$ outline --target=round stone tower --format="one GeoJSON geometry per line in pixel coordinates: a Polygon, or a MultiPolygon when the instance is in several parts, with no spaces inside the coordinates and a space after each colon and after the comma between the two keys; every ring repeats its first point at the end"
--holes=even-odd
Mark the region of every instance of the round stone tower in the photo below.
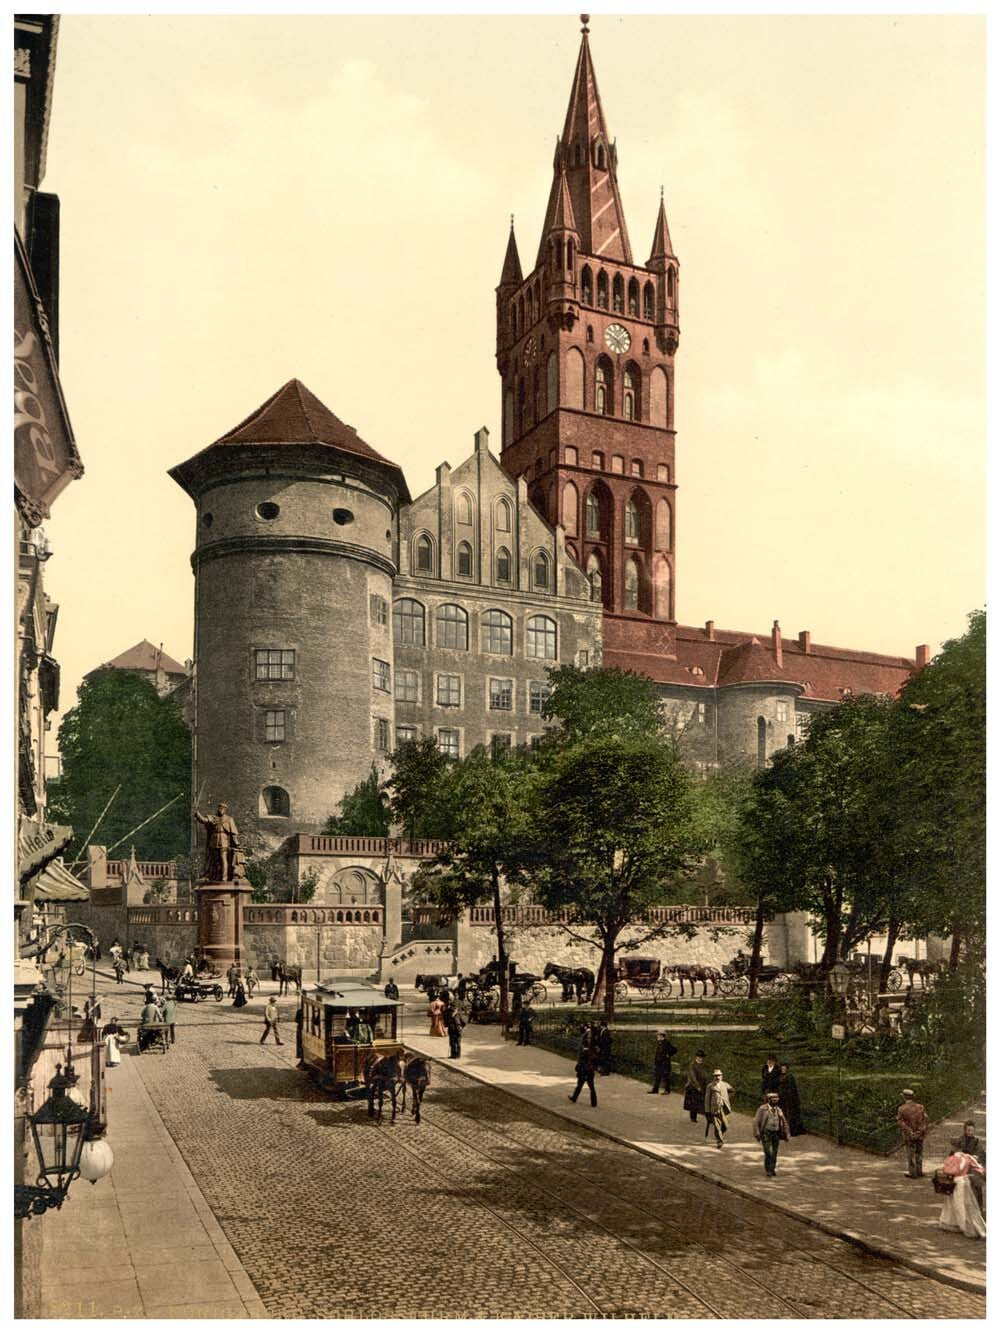
{"type": "Polygon", "coordinates": [[[409,498],[402,470],[376,453],[299,382],[293,379],[243,422],[169,473],[196,503],[194,674],[194,800],[203,811],[227,800],[245,846],[253,852],[275,847],[291,833],[318,831],[344,795],[392,748],[394,727],[391,681],[391,606],[397,508],[409,498]]]}

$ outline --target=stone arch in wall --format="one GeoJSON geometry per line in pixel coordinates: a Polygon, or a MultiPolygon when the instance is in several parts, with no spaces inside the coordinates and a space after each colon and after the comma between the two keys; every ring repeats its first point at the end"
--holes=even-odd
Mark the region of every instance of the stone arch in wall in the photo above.
{"type": "Polygon", "coordinates": [[[376,906],[382,904],[382,885],[380,879],[369,869],[357,865],[336,870],[328,879],[322,894],[323,901],[328,905],[347,908],[360,908],[376,906]]]}
{"type": "Polygon", "coordinates": [[[565,406],[572,408],[583,409],[584,403],[584,361],[583,354],[576,348],[570,347],[566,354],[565,406]]]}

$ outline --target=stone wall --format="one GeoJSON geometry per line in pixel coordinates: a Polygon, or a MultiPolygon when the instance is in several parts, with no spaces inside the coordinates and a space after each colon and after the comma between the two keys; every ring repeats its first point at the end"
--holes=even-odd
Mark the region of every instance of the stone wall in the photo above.
{"type": "Polygon", "coordinates": [[[366,976],[378,972],[383,940],[381,923],[362,925],[326,925],[321,930],[307,925],[248,921],[245,926],[245,948],[248,959],[261,975],[268,975],[272,958],[283,959],[289,966],[303,966],[305,977],[311,980],[316,978],[317,943],[319,939],[320,976],[351,974],[366,976]]]}

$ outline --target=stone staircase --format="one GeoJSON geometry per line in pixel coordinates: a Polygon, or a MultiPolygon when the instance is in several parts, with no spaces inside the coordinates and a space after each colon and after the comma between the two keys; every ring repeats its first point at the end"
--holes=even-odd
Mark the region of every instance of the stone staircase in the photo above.
{"type": "Polygon", "coordinates": [[[403,944],[384,954],[379,961],[378,980],[383,984],[391,978],[399,985],[413,986],[416,975],[431,973],[454,973],[455,946],[452,941],[445,939],[415,939],[403,944]]]}

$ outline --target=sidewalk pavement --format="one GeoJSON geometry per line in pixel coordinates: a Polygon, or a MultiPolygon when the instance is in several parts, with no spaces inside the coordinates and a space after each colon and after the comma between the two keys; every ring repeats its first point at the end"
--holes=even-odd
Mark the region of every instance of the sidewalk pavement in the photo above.
{"type": "Polygon", "coordinates": [[[42,1318],[267,1318],[265,1308],[168,1133],[138,1074],[138,1056],[130,1055],[108,1073],[110,1138],[115,1158],[111,1173],[93,1185],[77,1180],[61,1210],[45,1215],[41,1262],[42,1318]]]}
{"type": "MultiPolygon", "coordinates": [[[[413,1050],[447,1061],[448,1067],[735,1192],[765,1203],[803,1222],[922,1273],[975,1292],[986,1291],[985,1243],[940,1230],[937,1224],[942,1201],[933,1191],[929,1173],[947,1156],[947,1140],[960,1135],[967,1108],[931,1131],[925,1150],[925,1180],[904,1179],[905,1162],[898,1153],[886,1158],[808,1134],[781,1144],[776,1178],[765,1177],[762,1150],[753,1137],[751,1116],[734,1112],[723,1150],[704,1138],[705,1118],[692,1125],[678,1092],[651,1097],[644,1082],[614,1074],[597,1078],[598,1106],[591,1109],[586,1089],[575,1105],[567,1100],[576,1083],[572,1060],[535,1046],[519,1047],[514,1040],[504,1041],[497,1026],[466,1026],[460,1060],[448,1060],[446,1039],[429,1037],[425,1017],[409,1010],[402,1040],[413,1050]]],[[[982,1107],[974,1115],[984,1139],[982,1107]]]]}

